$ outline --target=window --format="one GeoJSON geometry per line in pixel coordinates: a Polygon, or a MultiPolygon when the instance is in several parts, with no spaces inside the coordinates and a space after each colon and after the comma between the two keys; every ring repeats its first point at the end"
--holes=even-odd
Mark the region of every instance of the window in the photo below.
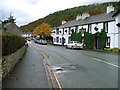
{"type": "Polygon", "coordinates": [[[64,31],[67,33],[67,30],[64,31]]]}
{"type": "Polygon", "coordinates": [[[106,40],[106,47],[110,48],[110,37],[107,37],[106,40]]]}
{"type": "Polygon", "coordinates": [[[92,31],[92,27],[90,23],[88,26],[88,32],[91,33],[92,31]]]}
{"type": "Polygon", "coordinates": [[[56,41],[58,44],[59,40],[59,37],[56,37],[56,41]]]}
{"type": "Polygon", "coordinates": [[[56,34],[59,34],[59,29],[56,29],[56,34]]]}
{"type": "Polygon", "coordinates": [[[63,36],[64,34],[64,27],[63,29],[63,36]]]}
{"type": "Polygon", "coordinates": [[[71,32],[74,33],[74,29],[71,29],[71,32]]]}
{"type": "Polygon", "coordinates": [[[69,27],[69,28],[69,32],[68,32],[70,35],[71,27],[69,27]]]}
{"type": "Polygon", "coordinates": [[[60,44],[61,42],[61,37],[60,39],[60,44]]]}
{"type": "Polygon", "coordinates": [[[68,43],[72,42],[71,41],[71,37],[68,38],[68,43]]]}
{"type": "Polygon", "coordinates": [[[78,26],[75,27],[75,31],[77,34],[78,28],[78,26]]]}
{"type": "Polygon", "coordinates": [[[54,43],[56,39],[54,37],[53,41],[54,43]]]}
{"type": "Polygon", "coordinates": [[[103,29],[106,31],[104,32],[108,32],[108,22],[104,22],[106,23],[103,23],[103,29]]]}

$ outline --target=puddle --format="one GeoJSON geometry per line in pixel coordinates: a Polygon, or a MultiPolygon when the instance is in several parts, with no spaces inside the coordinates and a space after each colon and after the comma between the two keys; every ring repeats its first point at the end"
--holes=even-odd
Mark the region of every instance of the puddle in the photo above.
{"type": "Polygon", "coordinates": [[[78,70],[86,70],[84,68],[79,65],[71,64],[60,64],[62,65],[57,65],[52,67],[51,70],[52,68],[53,72],[57,73],[61,73],[73,71],[78,70]]]}
{"type": "Polygon", "coordinates": [[[58,73],[62,73],[67,71],[63,70],[65,69],[59,66],[53,66],[52,68],[53,72],[58,73]]]}

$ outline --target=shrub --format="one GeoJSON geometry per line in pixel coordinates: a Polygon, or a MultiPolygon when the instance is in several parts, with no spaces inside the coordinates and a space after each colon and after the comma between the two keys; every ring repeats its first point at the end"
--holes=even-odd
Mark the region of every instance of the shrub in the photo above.
{"type": "Polygon", "coordinates": [[[99,49],[103,50],[105,46],[106,42],[107,35],[105,31],[106,30],[103,30],[98,34],[99,38],[98,36],[99,40],[99,49]]]}
{"type": "Polygon", "coordinates": [[[23,37],[15,35],[11,33],[4,31],[2,31],[2,56],[8,55],[13,53],[17,51],[19,49],[25,45],[25,39],[23,37]]]}
{"type": "Polygon", "coordinates": [[[71,37],[71,41],[78,41],[82,42],[82,37],[81,33],[72,33],[71,37]]]}
{"type": "Polygon", "coordinates": [[[85,39],[85,48],[88,49],[94,49],[94,35],[88,32],[85,32],[84,41],[85,39]]]}
{"type": "Polygon", "coordinates": [[[117,53],[120,52],[120,49],[118,48],[105,48],[104,50],[109,52],[113,52],[117,53]]]}

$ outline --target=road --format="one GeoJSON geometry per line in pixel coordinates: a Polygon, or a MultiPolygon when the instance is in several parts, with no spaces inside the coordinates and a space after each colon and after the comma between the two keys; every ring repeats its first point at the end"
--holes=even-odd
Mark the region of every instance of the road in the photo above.
{"type": "MultiPolygon", "coordinates": [[[[118,68],[120,68],[118,65],[118,56],[117,54],[113,54],[107,53],[97,52],[82,50],[75,50],[67,49],[64,47],[60,46],[48,45],[44,45],[36,44],[32,42],[29,45],[27,56],[25,57],[24,57],[23,61],[21,64],[23,67],[19,69],[15,70],[15,73],[18,73],[21,78],[20,81],[18,78],[17,82],[18,84],[22,84],[18,86],[20,87],[32,87],[36,88],[44,87],[49,87],[49,85],[47,85],[51,82],[46,83],[48,78],[45,73],[43,66],[46,65],[48,71],[52,71],[51,77],[53,75],[59,88],[103,88],[118,88],[118,68]],[[29,74],[28,78],[27,76],[29,72],[30,71],[26,72],[22,77],[22,75],[21,71],[26,70],[24,69],[32,70],[30,72],[35,73],[33,74],[29,74]],[[40,53],[41,53],[48,64],[42,64],[42,60],[40,53]],[[24,84],[24,86],[22,81],[24,78],[26,83],[27,83],[30,81],[32,81],[32,83],[26,84],[24,84]],[[24,60],[25,58],[26,58],[25,63],[24,60]],[[40,84],[40,81],[44,81],[42,82],[40,84]],[[31,67],[36,67],[34,68],[30,68],[31,67]],[[28,68],[29,65],[29,69],[28,68]]],[[[15,86],[16,80],[12,79],[13,80],[6,79],[4,85],[4,87],[8,87],[10,86],[19,87],[15,86]]],[[[11,74],[14,76],[13,74],[14,72],[11,74]]],[[[19,68],[19,63],[18,66],[19,68]]]]}
{"type": "Polygon", "coordinates": [[[81,50],[77,50],[65,49],[65,47],[49,45],[44,45],[34,44],[34,43],[30,45],[40,50],[45,56],[46,54],[47,60],[50,64],[49,70],[53,70],[53,71],[56,77],[61,88],[118,88],[118,56],[117,54],[113,54],[107,53],[97,52],[81,50]]]}

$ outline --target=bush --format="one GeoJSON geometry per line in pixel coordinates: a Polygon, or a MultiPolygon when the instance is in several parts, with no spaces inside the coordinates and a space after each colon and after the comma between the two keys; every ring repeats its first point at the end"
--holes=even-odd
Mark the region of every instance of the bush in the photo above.
{"type": "Polygon", "coordinates": [[[82,42],[82,37],[81,33],[72,33],[71,37],[71,41],[78,41],[82,42]]]}
{"type": "Polygon", "coordinates": [[[2,31],[2,56],[8,55],[13,53],[17,51],[19,49],[25,45],[25,39],[23,37],[15,35],[11,33],[4,31],[2,31]]]}
{"type": "Polygon", "coordinates": [[[94,35],[88,32],[85,32],[84,41],[85,39],[85,48],[88,49],[94,49],[94,35]]]}
{"type": "Polygon", "coordinates": [[[118,48],[105,48],[104,50],[109,52],[113,52],[117,53],[120,52],[120,49],[118,48]]]}
{"type": "Polygon", "coordinates": [[[98,36],[99,40],[99,49],[102,50],[104,49],[106,42],[107,35],[105,31],[106,30],[103,30],[98,34],[99,38],[98,36]]]}

